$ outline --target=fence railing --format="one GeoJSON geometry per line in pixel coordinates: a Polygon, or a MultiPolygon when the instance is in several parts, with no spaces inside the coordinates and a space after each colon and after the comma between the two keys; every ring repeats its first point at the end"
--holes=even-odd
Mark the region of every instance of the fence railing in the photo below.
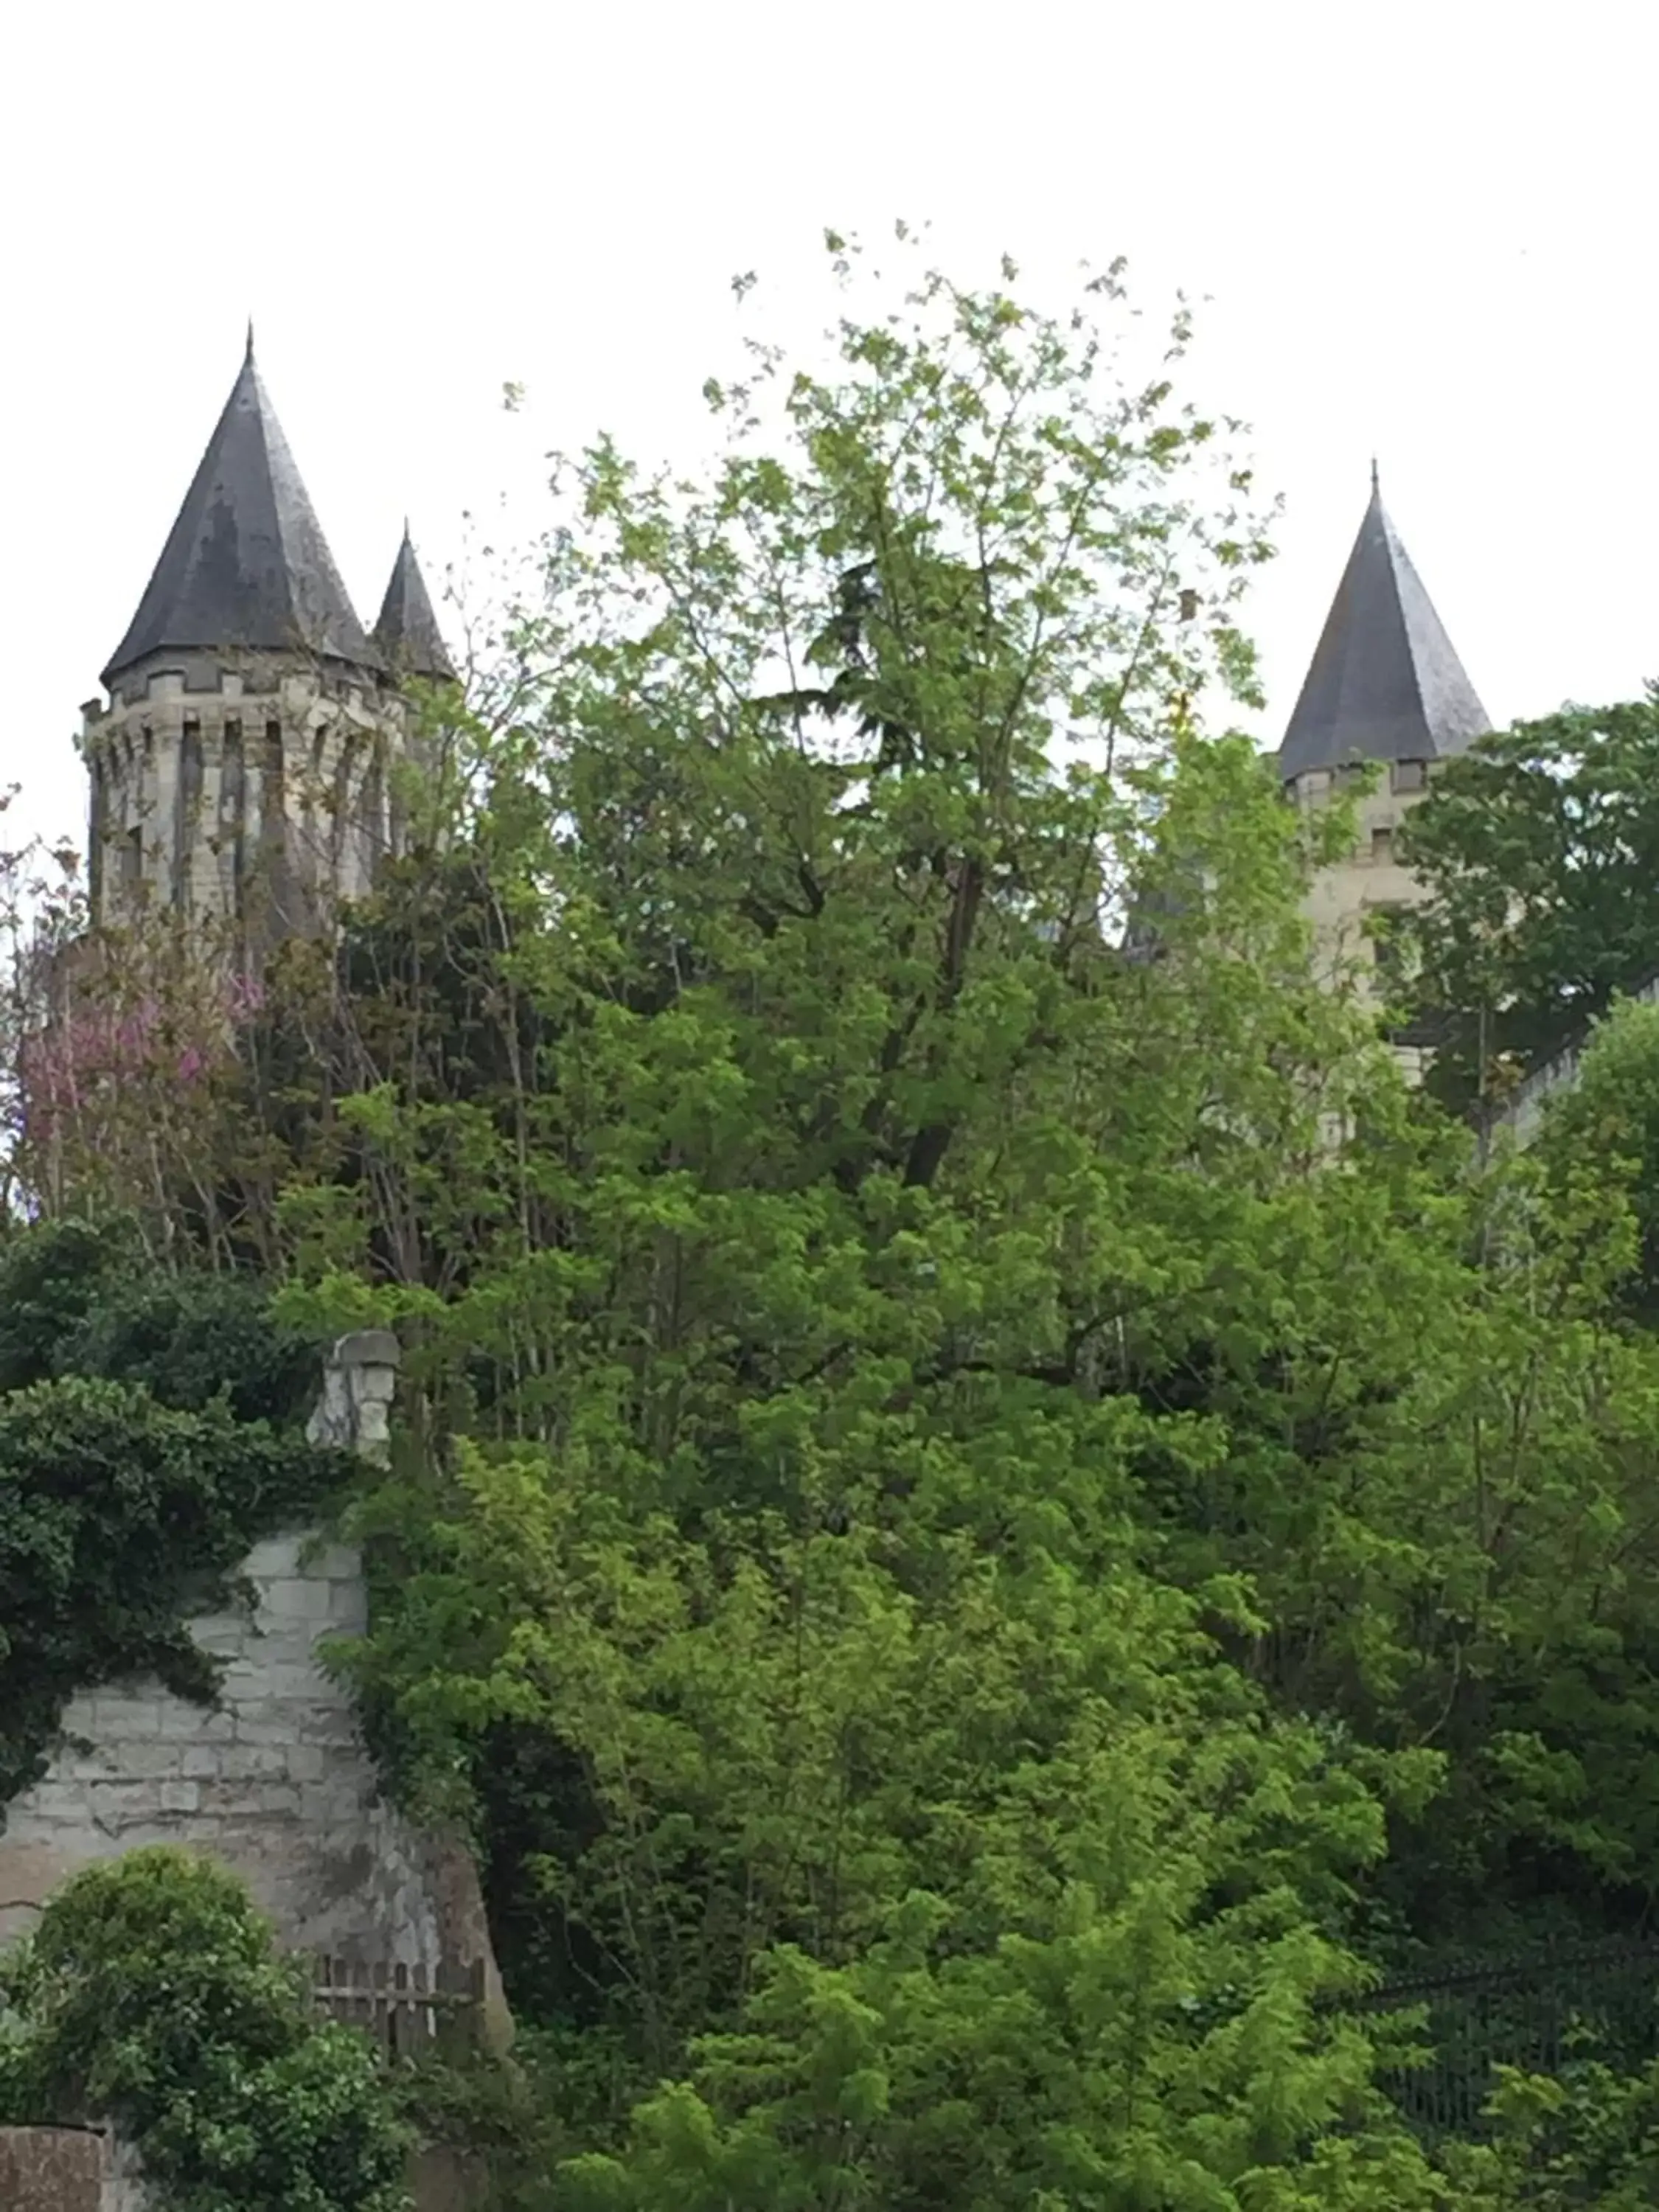
{"type": "Polygon", "coordinates": [[[312,1995],[316,2009],[328,2018],[366,2030],[388,2056],[411,2056],[438,2045],[466,2045],[475,2038],[483,1997],[483,1968],[480,1960],[465,1968],[383,1961],[367,1962],[318,1955],[312,1995]]]}
{"type": "MultiPolygon", "coordinates": [[[[1407,2036],[1425,2054],[1416,2063],[1385,2069],[1378,2078],[1410,2123],[1431,2138],[1448,2133],[1479,2136],[1487,2130],[1482,2112],[1504,2064],[1546,2074],[1559,2073],[1580,2048],[1626,2071],[1659,2057],[1659,1934],[1558,1947],[1515,1957],[1460,1959],[1403,1976],[1341,2001],[1334,2010],[1370,2019],[1422,2008],[1425,2024],[1407,2036]]],[[[412,2056],[439,2045],[465,2048],[476,2039],[485,1992],[482,1962],[463,1968],[349,1960],[320,1954],[314,1960],[313,2003],[324,2015],[366,2031],[388,2057],[412,2056]]]]}
{"type": "Polygon", "coordinates": [[[1432,2138],[1449,2132],[1478,2136],[1487,2131],[1482,2109],[1496,2086],[1499,2065],[1555,2075],[1581,2051],[1622,2070],[1637,2069],[1659,2056],[1659,1936],[1611,1939],[1495,1960],[1468,1959],[1400,1978],[1343,2002],[1342,2012],[1371,2016],[1424,2008],[1426,2025],[1411,2039],[1427,2052],[1419,2063],[1388,2069],[1378,2077],[1411,2124],[1432,2138]]]}

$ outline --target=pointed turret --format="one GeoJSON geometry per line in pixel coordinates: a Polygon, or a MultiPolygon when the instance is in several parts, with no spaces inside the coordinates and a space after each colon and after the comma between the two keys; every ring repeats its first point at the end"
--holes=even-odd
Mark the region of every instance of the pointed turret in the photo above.
{"type": "Polygon", "coordinates": [[[1370,500],[1279,754],[1279,775],[1287,782],[1312,770],[1334,769],[1357,761],[1430,761],[1460,752],[1492,726],[1382,502],[1373,463],[1370,500]]]}
{"type": "Polygon", "coordinates": [[[373,634],[374,645],[397,672],[434,680],[455,680],[456,671],[447,650],[405,520],[404,537],[373,634]]]}
{"type": "Polygon", "coordinates": [[[251,326],[246,359],[127,634],[103,673],[106,686],[138,662],[160,653],[240,651],[297,652],[374,669],[379,658],[362,633],[255,364],[251,326]]]}

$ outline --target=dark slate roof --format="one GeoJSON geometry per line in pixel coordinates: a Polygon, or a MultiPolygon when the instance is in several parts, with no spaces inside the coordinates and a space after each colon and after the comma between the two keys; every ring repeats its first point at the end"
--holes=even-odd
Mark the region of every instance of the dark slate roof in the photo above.
{"type": "Polygon", "coordinates": [[[406,524],[403,539],[373,634],[374,642],[394,668],[402,672],[434,679],[455,679],[456,672],[445,645],[406,524]]]}
{"type": "Polygon", "coordinates": [[[254,362],[251,332],[246,356],[128,632],[103,673],[105,684],[137,662],[157,652],[234,648],[307,652],[375,668],[379,659],[362,633],[254,362]]]}
{"type": "Polygon", "coordinates": [[[1431,759],[1462,751],[1492,726],[1382,503],[1374,468],[1370,502],[1279,754],[1279,774],[1285,781],[1306,772],[1359,760],[1431,759]]]}

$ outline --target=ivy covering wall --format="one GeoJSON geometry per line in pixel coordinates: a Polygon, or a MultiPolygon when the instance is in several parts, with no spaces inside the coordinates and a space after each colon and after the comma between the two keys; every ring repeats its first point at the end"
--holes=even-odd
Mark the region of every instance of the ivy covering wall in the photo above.
{"type": "Polygon", "coordinates": [[[19,1230],[0,1250],[0,1808],[40,1775],[68,1700],[103,1683],[151,1674],[183,1696],[211,1699],[213,1666],[187,1635],[186,1621],[226,1600],[239,1564],[259,1537],[309,1522],[344,1495],[356,1471],[348,1455],[307,1444],[299,1420],[319,1376],[319,1346],[272,1323],[259,1287],[235,1276],[172,1276],[149,1264],[130,1225],[68,1220],[19,1230]]]}

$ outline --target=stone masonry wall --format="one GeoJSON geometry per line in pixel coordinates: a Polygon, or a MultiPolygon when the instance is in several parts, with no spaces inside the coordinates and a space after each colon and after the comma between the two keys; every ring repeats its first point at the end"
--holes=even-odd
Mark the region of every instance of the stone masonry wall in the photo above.
{"type": "Polygon", "coordinates": [[[29,2127],[0,2130],[0,2212],[161,2212],[147,2193],[131,2149],[119,2144],[107,2131],[88,2128],[29,2127]]]}
{"type": "MultiPolygon", "coordinates": [[[[160,657],[125,675],[108,707],[88,704],[80,746],[90,775],[89,880],[95,921],[131,921],[145,899],[204,920],[242,917],[254,890],[286,908],[300,884],[311,884],[325,905],[365,890],[378,860],[398,842],[389,768],[404,749],[404,708],[397,695],[368,681],[331,681],[296,658],[238,654],[234,666],[216,654],[160,657]]],[[[298,906],[283,918],[291,927],[305,918],[298,906]]]]}
{"type": "Polygon", "coordinates": [[[94,2131],[39,2128],[0,2129],[0,2205],[8,2212],[112,2212],[107,2148],[104,2136],[94,2131]]]}
{"type": "MultiPolygon", "coordinates": [[[[1353,969],[1363,1001],[1374,999],[1375,953],[1366,933],[1377,915],[1420,904],[1425,896],[1422,884],[1395,854],[1395,836],[1427,789],[1426,763],[1404,763],[1384,768],[1379,788],[1358,796],[1355,816],[1356,843],[1348,854],[1320,871],[1310,885],[1303,910],[1314,927],[1316,968],[1328,981],[1346,970],[1353,969]],[[1419,774],[1423,781],[1409,788],[1398,787],[1407,772],[1419,774]]],[[[1326,807],[1336,793],[1329,771],[1316,770],[1297,778],[1294,792],[1298,804],[1311,810],[1326,807]]],[[[1422,1076],[1422,1054],[1414,1046],[1395,1045],[1395,1056],[1407,1082],[1414,1085],[1422,1076]]]]}
{"type": "Polygon", "coordinates": [[[226,1662],[222,1709],[209,1712],[149,1683],[103,1690],[73,1701],[64,1717],[65,1744],[45,1778],[11,1806],[0,1842],[0,1942],[21,1930],[55,1887],[76,1868],[149,1844],[180,1844],[204,1849],[240,1874],[292,1947],[435,1966],[439,1940],[416,1841],[381,1799],[347,1695],[322,1673],[313,1648],[319,1637],[361,1632],[366,1625],[363,1582],[356,1554],[337,1546],[316,1550],[298,1533],[258,1545],[243,1569],[258,1597],[252,1610],[193,1622],[194,1639],[226,1662]]]}
{"type": "MultiPolygon", "coordinates": [[[[221,1707],[208,1711],[145,1681],[103,1689],[73,1701],[64,1717],[63,1746],[45,1778],[6,1809],[0,1839],[0,1942],[25,1930],[53,1890],[78,1868],[147,1844],[202,1848],[242,1875],[289,1948],[434,1967],[458,1948],[446,1894],[455,1884],[443,1853],[382,1801],[348,1693],[324,1674],[314,1650],[319,1638],[362,1632],[366,1625],[366,1591],[357,1553],[297,1531],[258,1545],[245,1565],[256,1600],[250,1608],[193,1622],[196,1640],[226,1662],[221,1707]]],[[[396,1341],[381,1332],[343,1339],[330,1361],[313,1436],[373,1451],[383,1449],[395,1376],[396,1341]]],[[[460,1948],[476,1954],[481,1932],[475,1925],[460,1948]]]]}
{"type": "MultiPolygon", "coordinates": [[[[209,1711],[147,1682],[105,1688],[70,1704],[61,1749],[41,1783],[0,1812],[0,1944],[27,1929],[54,1889],[79,1868],[151,1843],[203,1850],[241,1875],[287,1948],[370,1963],[484,1967],[484,2038],[503,2050],[513,2033],[491,1949],[475,1866],[460,1841],[419,1832],[381,1797],[349,1697],[318,1664],[319,1639],[362,1633],[367,1626],[367,1590],[357,1553],[297,1531],[258,1545],[242,1569],[252,1598],[246,1608],[193,1621],[195,1640],[224,1662],[221,1704],[209,1711]]],[[[0,2130],[0,2212],[159,2212],[147,2197],[131,2148],[94,2130],[0,2130]]],[[[398,1355],[394,1337],[363,1331],[335,1346],[309,1429],[312,1439],[377,1456],[386,1451],[398,1355]]],[[[416,2160],[410,2181],[420,2212],[448,2212],[477,2201],[481,2178],[451,2154],[432,2150],[416,2160]]]]}

